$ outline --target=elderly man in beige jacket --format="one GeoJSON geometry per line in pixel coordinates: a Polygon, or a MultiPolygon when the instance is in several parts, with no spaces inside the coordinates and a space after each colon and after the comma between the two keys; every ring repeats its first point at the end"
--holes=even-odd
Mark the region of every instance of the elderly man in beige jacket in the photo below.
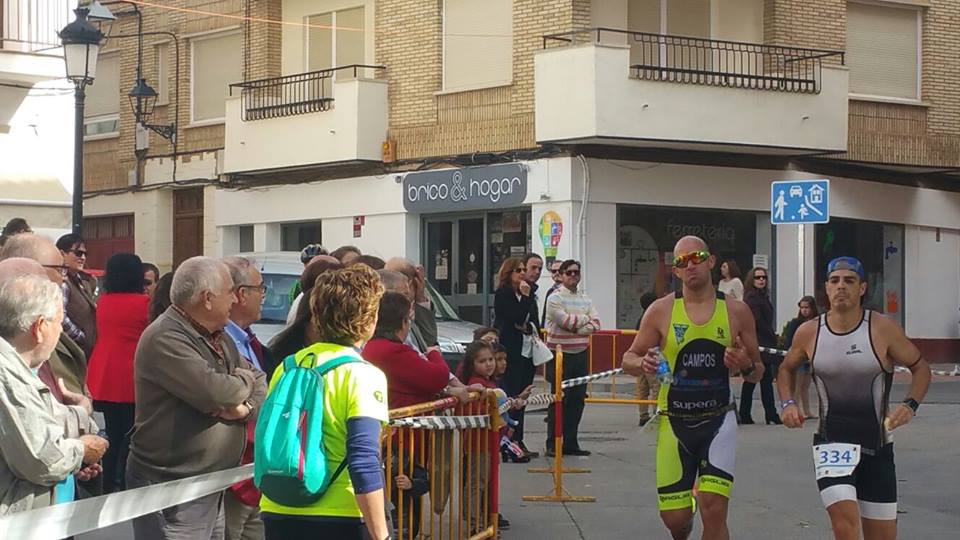
{"type": "Polygon", "coordinates": [[[4,434],[0,439],[0,516],[46,506],[53,500],[53,487],[66,478],[99,461],[107,447],[106,441],[95,435],[97,428],[89,419],[88,412],[77,406],[66,406],[58,403],[34,372],[50,355],[59,339],[63,314],[62,294],[57,286],[45,278],[41,266],[33,261],[11,259],[0,263],[0,431],[4,434]]]}

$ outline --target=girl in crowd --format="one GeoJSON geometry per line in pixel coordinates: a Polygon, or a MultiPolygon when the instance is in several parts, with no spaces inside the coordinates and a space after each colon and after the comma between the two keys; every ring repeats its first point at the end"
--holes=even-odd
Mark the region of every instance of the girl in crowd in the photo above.
{"type": "Polygon", "coordinates": [[[500,338],[500,333],[496,328],[490,327],[479,327],[474,332],[473,337],[474,341],[484,341],[492,344],[495,343],[499,344],[500,338]]]}
{"type": "Polygon", "coordinates": [[[720,269],[721,279],[718,285],[718,290],[727,296],[739,300],[743,300],[744,294],[744,285],[740,278],[741,274],[737,264],[733,259],[728,259],[722,263],[720,269]]]}
{"type": "MultiPolygon", "coordinates": [[[[789,350],[795,333],[801,324],[818,317],[819,313],[815,300],[812,296],[804,296],[798,303],[798,313],[797,317],[788,322],[784,332],[784,349],[789,350]]],[[[806,419],[813,419],[809,391],[812,379],[809,361],[805,361],[798,370],[793,393],[806,419]]]]}

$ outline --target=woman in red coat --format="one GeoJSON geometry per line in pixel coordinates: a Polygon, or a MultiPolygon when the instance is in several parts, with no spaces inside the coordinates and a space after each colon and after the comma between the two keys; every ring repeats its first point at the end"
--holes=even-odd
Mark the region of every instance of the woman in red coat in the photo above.
{"type": "Polygon", "coordinates": [[[98,299],[96,317],[98,337],[88,364],[87,384],[94,401],[94,408],[103,413],[110,446],[103,459],[104,491],[108,493],[124,489],[125,466],[129,445],[128,434],[134,424],[134,354],[141,335],[148,323],[148,310],[149,298],[144,289],[144,275],[140,258],[131,253],[118,253],[107,260],[105,277],[102,283],[103,292],[98,299]]]}
{"type": "Polygon", "coordinates": [[[394,292],[387,292],[381,299],[377,324],[373,339],[367,342],[362,352],[363,358],[378,367],[386,375],[388,387],[388,405],[392,409],[417,404],[432,400],[447,387],[450,376],[449,369],[437,346],[429,348],[425,356],[405,343],[411,324],[411,302],[405,295],[394,292]]]}

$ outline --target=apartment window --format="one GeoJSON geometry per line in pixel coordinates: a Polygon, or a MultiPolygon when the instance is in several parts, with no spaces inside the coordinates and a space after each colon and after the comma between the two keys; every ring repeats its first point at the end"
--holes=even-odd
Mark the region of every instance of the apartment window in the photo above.
{"type": "Polygon", "coordinates": [[[191,122],[212,122],[224,120],[225,112],[225,100],[229,92],[229,84],[242,81],[242,35],[238,33],[194,37],[191,41],[191,122]]]}
{"type": "Polygon", "coordinates": [[[158,95],[156,105],[169,105],[170,54],[170,46],[167,42],[156,46],[155,48],[156,82],[155,89],[158,95]]]}
{"type": "Polygon", "coordinates": [[[299,252],[307,245],[316,243],[317,244],[322,243],[321,222],[315,221],[313,222],[305,222],[287,223],[281,224],[281,250],[299,252]]]}
{"type": "Polygon", "coordinates": [[[443,91],[458,91],[506,85],[512,83],[513,53],[513,37],[512,4],[511,0],[443,0],[443,91]]]}
{"type": "MultiPolygon", "coordinates": [[[[359,7],[310,16],[308,22],[307,67],[307,71],[319,71],[341,66],[365,63],[365,11],[363,6],[359,7]]],[[[353,71],[337,73],[338,78],[353,77],[353,71]]]]}
{"type": "Polygon", "coordinates": [[[849,2],[847,6],[847,47],[846,62],[850,70],[850,90],[851,94],[913,100],[920,99],[919,89],[921,18],[921,10],[913,7],[892,7],[849,2]]]}
{"type": "Polygon", "coordinates": [[[119,130],[120,86],[120,58],[119,54],[102,55],[98,60],[96,77],[92,85],[87,86],[86,91],[84,130],[84,135],[88,137],[109,135],[110,136],[117,134],[119,130]]]}
{"type": "Polygon", "coordinates": [[[244,225],[238,227],[239,252],[243,253],[254,252],[254,225],[244,225]]]}
{"type": "Polygon", "coordinates": [[[628,24],[629,30],[640,32],[665,34],[704,38],[711,38],[711,0],[628,0],[628,24]]]}

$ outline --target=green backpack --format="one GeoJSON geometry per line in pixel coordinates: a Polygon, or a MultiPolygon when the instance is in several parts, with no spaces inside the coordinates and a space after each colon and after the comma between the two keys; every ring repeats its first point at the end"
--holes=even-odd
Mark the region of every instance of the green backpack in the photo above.
{"type": "Polygon", "coordinates": [[[295,507],[307,506],[319,500],[347,465],[343,460],[333,474],[329,474],[323,439],[324,391],[324,374],[341,365],[364,361],[356,356],[342,355],[329,359],[320,366],[315,366],[316,352],[306,349],[284,359],[282,373],[263,403],[257,421],[254,440],[254,483],[267,498],[281,505],[295,507]]]}

